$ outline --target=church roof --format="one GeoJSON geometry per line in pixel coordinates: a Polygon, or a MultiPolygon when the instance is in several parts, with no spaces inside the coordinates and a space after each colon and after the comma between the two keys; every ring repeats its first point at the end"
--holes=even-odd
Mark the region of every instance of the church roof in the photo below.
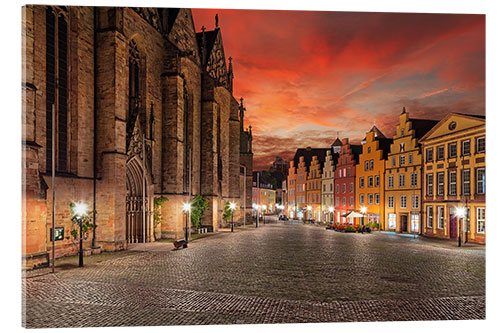
{"type": "MultiPolygon", "coordinates": [[[[204,32],[205,36],[206,44],[207,49],[206,50],[207,59],[211,52],[215,44],[215,43],[219,29],[217,28],[214,30],[210,31],[206,31],[204,32]]],[[[202,40],[203,32],[199,32],[197,33],[196,34],[196,38],[198,43],[199,49],[200,54],[202,54],[202,40]]]]}
{"type": "Polygon", "coordinates": [[[334,146],[342,146],[342,141],[337,137],[335,141],[333,142],[331,146],[333,147],[334,146]]]}

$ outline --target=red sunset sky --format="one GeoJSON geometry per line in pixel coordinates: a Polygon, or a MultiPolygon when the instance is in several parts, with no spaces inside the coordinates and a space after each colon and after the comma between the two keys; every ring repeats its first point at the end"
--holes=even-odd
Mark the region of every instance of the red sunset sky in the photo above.
{"type": "Polygon", "coordinates": [[[245,127],[251,124],[253,128],[254,170],[268,169],[277,154],[289,160],[299,147],[329,147],[339,131],[341,138],[348,137],[357,144],[374,124],[388,137],[392,137],[397,120],[403,105],[413,118],[439,119],[449,112],[485,114],[485,16],[477,15],[288,11],[192,9],[197,32],[204,24],[209,31],[215,28],[214,15],[218,13],[226,57],[233,56],[235,98],[243,97],[246,110],[245,127]]]}

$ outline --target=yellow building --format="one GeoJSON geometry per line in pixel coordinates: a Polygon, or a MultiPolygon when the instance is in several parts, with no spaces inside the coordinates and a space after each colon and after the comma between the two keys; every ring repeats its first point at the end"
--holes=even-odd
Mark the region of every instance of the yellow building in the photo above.
{"type": "Polygon", "coordinates": [[[382,134],[378,128],[374,126],[366,135],[366,137],[362,142],[362,154],[359,155],[359,164],[356,165],[356,192],[357,197],[356,204],[356,210],[364,213],[365,215],[363,223],[377,224],[385,230],[384,215],[385,208],[384,203],[384,183],[385,162],[393,139],[388,139],[382,134]]]}
{"type": "Polygon", "coordinates": [[[297,202],[296,207],[296,213],[298,218],[304,219],[307,208],[306,189],[307,177],[308,173],[307,170],[307,166],[303,156],[299,156],[299,162],[297,166],[296,175],[296,184],[297,182],[296,191],[297,191],[296,198],[297,202]]]}
{"type": "Polygon", "coordinates": [[[460,234],[463,241],[471,241],[485,244],[485,185],[485,151],[486,147],[485,134],[485,116],[479,116],[450,113],[420,139],[425,158],[424,168],[423,233],[429,236],[452,239],[457,239],[460,234]],[[464,213],[461,219],[460,210],[464,213]]]}
{"type": "Polygon", "coordinates": [[[307,219],[312,219],[316,221],[321,221],[321,195],[322,173],[322,166],[317,156],[312,156],[311,164],[310,165],[306,184],[307,190],[306,194],[307,204],[307,219]]]}
{"type": "Polygon", "coordinates": [[[402,233],[414,233],[416,234],[421,232],[421,189],[422,159],[420,147],[418,141],[421,138],[438,122],[433,120],[419,119],[410,119],[404,108],[399,117],[399,120],[388,157],[385,167],[384,193],[385,207],[385,230],[390,230],[402,233]]]}

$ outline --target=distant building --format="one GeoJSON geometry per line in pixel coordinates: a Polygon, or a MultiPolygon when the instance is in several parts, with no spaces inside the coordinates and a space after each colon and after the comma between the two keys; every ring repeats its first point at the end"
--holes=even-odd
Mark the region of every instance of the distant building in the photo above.
{"type": "Polygon", "coordinates": [[[266,181],[263,175],[262,171],[257,171],[253,173],[252,199],[252,206],[255,210],[257,205],[259,206],[258,209],[261,213],[272,213],[276,211],[276,191],[273,185],[266,181]]]}

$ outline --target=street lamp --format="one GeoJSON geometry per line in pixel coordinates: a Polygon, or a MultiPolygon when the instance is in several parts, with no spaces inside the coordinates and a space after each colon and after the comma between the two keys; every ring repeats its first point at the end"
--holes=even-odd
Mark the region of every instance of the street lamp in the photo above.
{"type": "Polygon", "coordinates": [[[229,206],[229,207],[231,211],[231,232],[235,231],[234,230],[234,220],[233,218],[234,214],[234,210],[236,207],[236,203],[232,202],[231,202],[229,206]]]}
{"type": "Polygon", "coordinates": [[[266,205],[262,205],[263,213],[263,222],[265,225],[265,215],[267,207],[266,205]]]}
{"type": "Polygon", "coordinates": [[[361,206],[361,211],[363,214],[363,221],[362,225],[364,226],[365,224],[365,215],[367,211],[367,209],[364,205],[362,208],[361,206]]]}
{"type": "Polygon", "coordinates": [[[185,247],[187,247],[188,243],[188,237],[189,239],[188,230],[188,220],[190,216],[191,207],[191,203],[183,203],[183,210],[186,217],[185,222],[185,247]]]}
{"type": "Polygon", "coordinates": [[[88,208],[87,204],[80,202],[79,202],[74,205],[73,210],[73,215],[75,215],[79,223],[80,230],[79,253],[79,267],[83,267],[84,266],[83,261],[83,226],[82,217],[86,215],[87,215],[88,208]]]}
{"type": "Polygon", "coordinates": [[[465,208],[463,207],[459,207],[456,211],[456,216],[460,217],[459,218],[459,226],[458,243],[458,247],[461,247],[461,241],[462,227],[463,219],[465,215],[465,208]]]}

